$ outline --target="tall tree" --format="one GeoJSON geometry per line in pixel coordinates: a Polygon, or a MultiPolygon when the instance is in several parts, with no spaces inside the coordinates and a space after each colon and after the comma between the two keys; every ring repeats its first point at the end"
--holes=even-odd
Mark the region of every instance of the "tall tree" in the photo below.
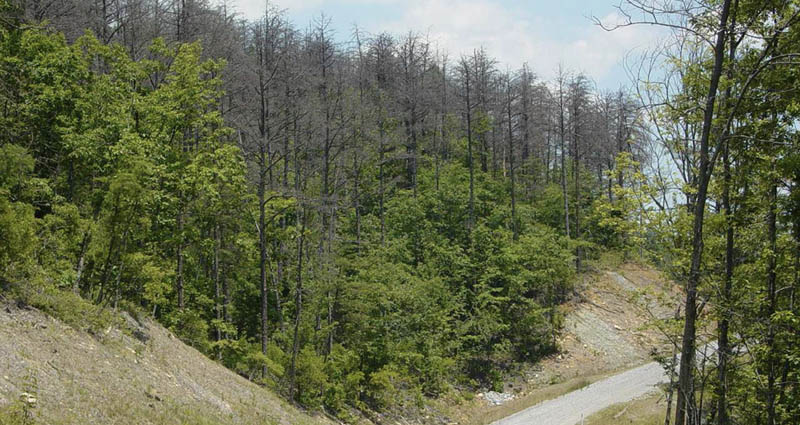
{"type": "Polygon", "coordinates": [[[472,81],[471,72],[472,65],[469,58],[462,56],[459,63],[459,72],[463,87],[464,112],[466,120],[467,152],[467,164],[469,171],[469,200],[468,209],[469,213],[468,220],[468,227],[472,227],[475,221],[474,194],[474,171],[472,115],[473,107],[471,96],[471,85],[472,81]]]}

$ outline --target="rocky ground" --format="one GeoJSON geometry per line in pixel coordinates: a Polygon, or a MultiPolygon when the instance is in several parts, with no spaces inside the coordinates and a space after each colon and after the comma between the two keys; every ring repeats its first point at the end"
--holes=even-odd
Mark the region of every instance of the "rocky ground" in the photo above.
{"type": "Polygon", "coordinates": [[[561,341],[561,354],[546,360],[541,365],[545,372],[536,382],[545,382],[552,379],[555,374],[565,378],[598,374],[625,369],[652,360],[653,349],[665,354],[668,348],[666,336],[656,327],[656,319],[668,319],[674,316],[676,307],[681,297],[679,288],[652,269],[631,264],[627,264],[614,271],[602,271],[588,276],[582,284],[581,298],[570,304],[561,341]]]}

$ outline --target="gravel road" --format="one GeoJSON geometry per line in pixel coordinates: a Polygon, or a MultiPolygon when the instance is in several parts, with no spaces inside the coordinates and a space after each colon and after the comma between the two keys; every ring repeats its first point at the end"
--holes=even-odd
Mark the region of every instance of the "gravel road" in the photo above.
{"type": "Polygon", "coordinates": [[[652,362],[596,382],[581,389],[566,394],[557,398],[546,401],[495,422],[492,425],[572,425],[579,424],[583,418],[588,416],[614,404],[631,400],[655,390],[654,386],[668,380],[661,365],[656,362],[652,362]]]}
{"type": "MultiPolygon", "coordinates": [[[[655,390],[655,386],[669,381],[663,367],[658,363],[652,362],[599,381],[580,389],[541,403],[495,422],[491,425],[577,425],[585,418],[614,404],[625,402],[629,401],[655,390]]],[[[696,361],[714,360],[711,357],[717,348],[716,342],[711,342],[697,349],[696,361]]]]}

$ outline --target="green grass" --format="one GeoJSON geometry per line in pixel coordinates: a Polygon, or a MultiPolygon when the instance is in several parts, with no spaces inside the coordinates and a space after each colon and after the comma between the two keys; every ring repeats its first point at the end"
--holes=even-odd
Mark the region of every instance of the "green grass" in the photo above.
{"type": "Polygon", "coordinates": [[[27,407],[23,402],[19,401],[1,406],[0,407],[0,425],[34,425],[38,423],[35,418],[35,412],[27,407]]]}
{"type": "Polygon", "coordinates": [[[663,398],[659,395],[652,395],[647,397],[624,403],[615,404],[585,419],[585,425],[660,425],[664,424],[665,406],[663,398]]]}
{"type": "Polygon", "coordinates": [[[122,328],[123,323],[120,318],[108,309],[93,303],[72,292],[46,286],[42,287],[33,286],[27,290],[13,291],[12,296],[20,303],[34,307],[55,318],[75,329],[85,331],[93,335],[98,336],[111,326],[122,328]]]}

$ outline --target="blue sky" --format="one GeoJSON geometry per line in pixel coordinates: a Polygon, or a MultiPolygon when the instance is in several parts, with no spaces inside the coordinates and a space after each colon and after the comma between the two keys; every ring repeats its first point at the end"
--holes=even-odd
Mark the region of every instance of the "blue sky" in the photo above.
{"type": "MultiPolygon", "coordinates": [[[[340,40],[348,40],[354,25],[369,33],[385,31],[395,34],[402,34],[412,30],[427,34],[436,45],[445,50],[454,58],[482,46],[499,61],[501,70],[508,66],[516,68],[527,62],[535,72],[545,79],[551,79],[560,63],[569,69],[586,72],[602,89],[614,89],[630,81],[622,64],[627,55],[633,55],[657,42],[657,35],[651,27],[629,27],[609,33],[594,25],[589,16],[597,16],[607,22],[618,20],[615,7],[619,0],[543,0],[522,1],[500,0],[270,0],[271,4],[285,10],[290,20],[299,28],[305,28],[311,20],[323,13],[332,19],[332,27],[340,40]]],[[[234,6],[239,13],[253,19],[263,13],[265,0],[223,0],[230,6],[234,6]]]]}

